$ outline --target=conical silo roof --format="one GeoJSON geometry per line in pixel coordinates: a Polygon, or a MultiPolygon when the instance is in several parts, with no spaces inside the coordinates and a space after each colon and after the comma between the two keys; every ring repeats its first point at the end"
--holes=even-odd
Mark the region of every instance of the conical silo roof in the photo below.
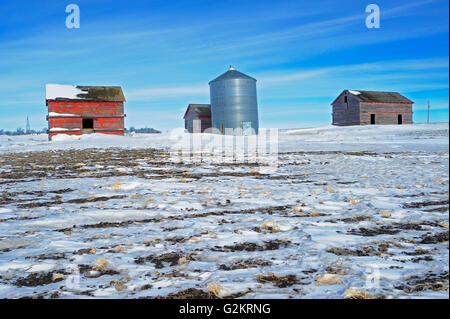
{"type": "Polygon", "coordinates": [[[231,79],[250,79],[256,81],[256,79],[240,72],[233,67],[231,65],[227,72],[224,73],[208,83],[210,84],[214,82],[226,80],[231,79]]]}

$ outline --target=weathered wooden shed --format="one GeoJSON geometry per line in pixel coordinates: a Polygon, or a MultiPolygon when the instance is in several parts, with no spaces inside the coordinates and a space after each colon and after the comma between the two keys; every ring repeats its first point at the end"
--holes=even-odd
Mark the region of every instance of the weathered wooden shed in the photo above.
{"type": "Polygon", "coordinates": [[[197,133],[203,132],[207,129],[211,128],[211,104],[189,104],[184,116],[185,124],[185,129],[190,133],[196,132],[197,133]]]}
{"type": "Polygon", "coordinates": [[[49,141],[55,135],[60,134],[79,135],[89,133],[98,133],[124,135],[124,106],[125,98],[121,88],[116,86],[76,86],[68,85],[46,84],[46,104],[48,108],[48,114],[47,116],[49,141]]]}
{"type": "Polygon", "coordinates": [[[332,124],[341,126],[352,125],[387,124],[412,124],[412,104],[415,103],[397,92],[364,91],[360,90],[345,90],[332,102],[332,124]]]}

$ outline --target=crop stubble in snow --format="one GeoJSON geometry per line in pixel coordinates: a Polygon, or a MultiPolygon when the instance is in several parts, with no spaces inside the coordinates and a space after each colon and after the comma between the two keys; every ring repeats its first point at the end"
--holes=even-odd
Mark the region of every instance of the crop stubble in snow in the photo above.
{"type": "Polygon", "coordinates": [[[430,296],[448,298],[448,151],[434,152],[409,151],[389,152],[292,152],[279,154],[279,168],[271,175],[259,174],[255,165],[237,164],[220,164],[170,163],[167,152],[157,149],[133,149],[108,148],[94,149],[11,153],[0,154],[0,297],[64,298],[73,297],[180,298],[187,297],[210,298],[272,298],[343,298],[357,290],[357,296],[380,298],[430,296]],[[67,286],[66,279],[74,274],[73,267],[78,267],[79,281],[78,286],[67,286]],[[379,273],[375,284],[366,282],[373,273],[379,273]]]}

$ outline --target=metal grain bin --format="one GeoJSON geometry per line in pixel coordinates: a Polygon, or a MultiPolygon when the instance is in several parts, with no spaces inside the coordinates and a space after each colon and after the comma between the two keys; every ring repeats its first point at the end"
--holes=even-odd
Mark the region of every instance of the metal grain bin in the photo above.
{"type": "Polygon", "coordinates": [[[257,134],[259,126],[256,87],[256,79],[246,75],[238,71],[234,68],[230,66],[229,70],[215,79],[209,82],[210,88],[212,126],[216,131],[222,134],[230,134],[229,129],[233,129],[233,134],[242,135],[237,129],[241,129],[244,134],[257,134]]]}

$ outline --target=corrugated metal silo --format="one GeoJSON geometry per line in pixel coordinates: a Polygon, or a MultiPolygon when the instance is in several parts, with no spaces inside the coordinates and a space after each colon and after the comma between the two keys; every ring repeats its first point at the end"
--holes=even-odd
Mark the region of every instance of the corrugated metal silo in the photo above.
{"type": "Polygon", "coordinates": [[[234,68],[230,66],[229,70],[215,79],[209,82],[210,88],[212,127],[216,129],[223,134],[227,134],[227,129],[235,129],[239,128],[243,130],[244,134],[248,134],[250,128],[253,129],[253,134],[258,132],[259,125],[256,86],[256,79],[253,78],[238,71],[234,68]]]}

